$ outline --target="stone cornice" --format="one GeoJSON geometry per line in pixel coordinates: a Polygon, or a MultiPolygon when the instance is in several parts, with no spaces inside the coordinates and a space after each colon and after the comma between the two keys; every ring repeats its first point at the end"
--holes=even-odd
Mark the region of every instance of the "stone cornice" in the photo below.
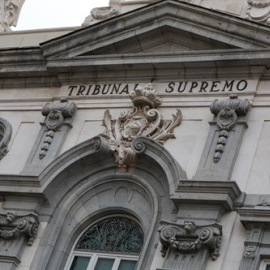
{"type": "Polygon", "coordinates": [[[176,194],[171,197],[175,204],[179,205],[184,204],[197,204],[195,205],[203,204],[219,206],[225,211],[230,211],[234,209],[234,203],[242,194],[236,182],[232,181],[203,181],[185,180],[181,180],[176,190],[176,194]]]}
{"type": "Polygon", "coordinates": [[[240,220],[246,228],[249,228],[249,226],[252,226],[256,224],[259,225],[259,224],[264,226],[270,228],[270,207],[268,206],[255,206],[253,207],[243,207],[238,209],[238,212],[240,216],[240,220]]]}
{"type": "Polygon", "coordinates": [[[269,46],[269,41],[267,37],[269,34],[269,28],[262,26],[258,27],[256,23],[237,18],[232,16],[179,1],[170,0],[168,1],[161,1],[119,16],[110,19],[86,28],[78,30],[68,35],[41,44],[45,58],[58,58],[63,56],[72,57],[83,54],[89,51],[89,48],[93,49],[97,49],[105,45],[119,41],[122,37],[119,33],[123,32],[125,38],[133,37],[154,29],[157,24],[153,24],[149,25],[149,21],[154,22],[159,21],[158,27],[165,25],[171,25],[171,19],[176,28],[181,27],[181,29],[188,32],[191,31],[200,30],[200,35],[208,36],[206,32],[216,40],[220,39],[224,42],[237,47],[249,49],[253,48],[261,48],[269,46]],[[139,18],[141,20],[134,20],[134,17],[139,18]],[[67,45],[61,46],[62,42],[67,45]],[[178,8],[182,12],[177,12],[178,8]],[[211,29],[209,33],[209,26],[211,29]],[[86,33],[91,32],[91,34],[86,33]]]}

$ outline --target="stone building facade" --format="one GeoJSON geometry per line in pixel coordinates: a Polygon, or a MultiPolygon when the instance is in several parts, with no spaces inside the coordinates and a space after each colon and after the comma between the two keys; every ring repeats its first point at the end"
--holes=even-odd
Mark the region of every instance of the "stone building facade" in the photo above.
{"type": "Polygon", "coordinates": [[[268,25],[268,1],[187,1],[165,0],[161,1],[111,1],[108,7],[95,9],[80,28],[4,33],[0,35],[0,115],[0,270],[133,270],[270,270],[270,166],[270,91],[270,29],[268,25]]]}

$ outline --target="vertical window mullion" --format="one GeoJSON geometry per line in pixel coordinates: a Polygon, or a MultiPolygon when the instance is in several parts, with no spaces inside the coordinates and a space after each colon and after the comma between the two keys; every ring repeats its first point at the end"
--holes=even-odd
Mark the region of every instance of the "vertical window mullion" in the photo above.
{"type": "Polygon", "coordinates": [[[98,258],[96,254],[92,254],[91,257],[89,264],[87,268],[87,270],[94,270],[95,265],[97,261],[97,257],[98,258]]]}
{"type": "Polygon", "coordinates": [[[119,266],[121,259],[119,258],[115,258],[115,262],[112,270],[117,270],[119,266]]]}

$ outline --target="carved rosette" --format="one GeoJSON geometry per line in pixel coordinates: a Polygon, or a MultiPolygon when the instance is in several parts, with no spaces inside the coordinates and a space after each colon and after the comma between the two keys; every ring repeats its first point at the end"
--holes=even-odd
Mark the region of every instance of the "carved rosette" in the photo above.
{"type": "Polygon", "coordinates": [[[7,240],[13,240],[18,238],[23,235],[27,238],[27,244],[31,246],[36,238],[39,224],[38,218],[36,214],[32,213],[28,215],[20,216],[18,216],[11,212],[9,212],[5,215],[0,215],[0,239],[7,240]]]}
{"type": "Polygon", "coordinates": [[[268,25],[270,25],[270,0],[247,0],[249,7],[247,11],[246,18],[262,23],[264,23],[268,25]]]}
{"type": "Polygon", "coordinates": [[[163,257],[165,257],[168,249],[170,247],[177,251],[181,253],[194,253],[199,251],[203,249],[208,249],[209,253],[212,258],[212,260],[216,260],[220,253],[220,248],[222,236],[222,227],[217,223],[212,224],[205,226],[198,226],[192,221],[185,221],[183,225],[179,224],[171,223],[163,224],[159,230],[160,234],[160,241],[162,245],[161,253],[163,257]]]}
{"type": "Polygon", "coordinates": [[[247,99],[243,100],[238,99],[237,95],[231,95],[229,100],[214,100],[210,108],[211,112],[217,117],[217,126],[219,127],[220,131],[217,144],[215,149],[215,153],[213,159],[214,162],[216,163],[220,160],[229,136],[229,132],[237,123],[239,116],[245,116],[249,110],[251,106],[247,99]]]}
{"type": "Polygon", "coordinates": [[[46,116],[45,123],[48,130],[47,131],[39,154],[39,158],[42,159],[46,156],[48,150],[55,136],[55,132],[61,127],[64,122],[66,118],[71,118],[76,111],[77,109],[75,103],[71,102],[71,103],[66,100],[65,98],[61,99],[60,103],[54,104],[50,104],[48,103],[43,106],[42,111],[42,115],[46,116]]]}
{"type": "Polygon", "coordinates": [[[136,155],[135,151],[131,147],[133,140],[139,136],[142,136],[150,138],[162,144],[167,140],[175,137],[173,132],[175,127],[181,124],[181,113],[178,108],[176,115],[173,115],[173,120],[164,120],[161,113],[155,108],[161,104],[161,100],[157,97],[152,85],[153,84],[148,84],[143,87],[139,86],[129,95],[133,103],[133,111],[123,112],[117,120],[112,120],[108,110],[105,111],[103,123],[106,129],[104,133],[100,135],[109,141],[111,150],[114,154],[116,162],[119,168],[125,169],[129,165],[133,165],[136,155]]]}

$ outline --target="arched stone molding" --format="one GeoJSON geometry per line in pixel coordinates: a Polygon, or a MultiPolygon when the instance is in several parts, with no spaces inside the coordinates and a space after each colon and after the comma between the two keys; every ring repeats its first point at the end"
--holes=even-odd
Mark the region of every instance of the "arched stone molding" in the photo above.
{"type": "MultiPolygon", "coordinates": [[[[97,136],[74,147],[59,157],[44,170],[39,177],[43,191],[47,186],[58,174],[63,173],[68,174],[71,170],[68,166],[74,166],[79,168],[77,162],[82,163],[80,167],[84,166],[83,159],[87,157],[93,156],[94,162],[98,164],[95,168],[98,171],[100,167],[104,173],[105,167],[111,167],[115,168],[115,163],[111,162],[113,159],[113,155],[110,151],[109,143],[101,137],[97,136]]],[[[174,194],[179,181],[187,179],[186,174],[179,164],[163,146],[156,142],[148,138],[143,137],[139,137],[133,140],[132,146],[133,150],[138,154],[138,158],[133,168],[132,166],[129,171],[134,171],[134,168],[142,167],[149,168],[149,164],[146,164],[145,157],[154,166],[161,167],[166,176],[166,181],[168,181],[170,190],[170,194],[174,194]]]]}
{"type": "Polygon", "coordinates": [[[138,155],[136,162],[125,172],[119,172],[107,141],[100,137],[96,137],[75,147],[58,158],[44,170],[40,177],[42,185],[43,194],[48,200],[47,207],[40,208],[40,216],[44,217],[43,221],[49,221],[40,245],[30,269],[38,269],[43,270],[52,269],[59,270],[63,268],[74,243],[80,233],[97,219],[109,215],[126,215],[136,219],[140,224],[146,236],[143,249],[136,269],[149,269],[156,251],[154,247],[159,241],[158,228],[161,219],[176,221],[176,210],[169,196],[174,192],[175,184],[186,175],[167,150],[157,143],[147,138],[139,138],[134,140],[133,147],[138,155]]]}
{"type": "Polygon", "coordinates": [[[187,178],[186,174],[181,167],[167,150],[161,145],[156,142],[145,137],[139,137],[134,139],[132,143],[132,149],[137,153],[138,157],[143,159],[143,155],[146,155],[154,160],[163,168],[170,187],[170,194],[175,194],[175,189],[177,185],[180,180],[186,180],[187,178]]]}
{"type": "MultiPolygon", "coordinates": [[[[154,256],[154,243],[158,243],[158,232],[159,222],[162,218],[171,219],[175,218],[173,213],[172,215],[173,204],[163,191],[163,187],[157,181],[155,189],[148,183],[149,179],[149,175],[145,174],[146,179],[126,173],[121,176],[107,173],[104,177],[93,175],[83,180],[79,183],[72,190],[68,190],[63,198],[53,207],[54,209],[52,216],[44,234],[36,257],[30,269],[37,269],[38,265],[40,270],[51,269],[59,270],[63,268],[75,241],[82,231],[99,218],[106,217],[110,215],[128,216],[137,220],[140,224],[146,237],[144,241],[144,247],[141,254],[139,262],[138,269],[148,269],[154,256]]],[[[58,189],[56,189],[54,194],[58,194],[58,189]]],[[[150,178],[150,183],[154,180],[150,178]]]]}

